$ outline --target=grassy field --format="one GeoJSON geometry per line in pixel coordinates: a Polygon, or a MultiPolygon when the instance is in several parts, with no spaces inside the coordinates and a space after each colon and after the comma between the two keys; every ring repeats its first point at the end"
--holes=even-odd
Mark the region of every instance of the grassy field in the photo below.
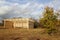
{"type": "Polygon", "coordinates": [[[0,29],[0,40],[60,40],[60,36],[58,35],[59,36],[54,35],[56,36],[51,36],[44,32],[46,30],[42,29],[0,29]]]}

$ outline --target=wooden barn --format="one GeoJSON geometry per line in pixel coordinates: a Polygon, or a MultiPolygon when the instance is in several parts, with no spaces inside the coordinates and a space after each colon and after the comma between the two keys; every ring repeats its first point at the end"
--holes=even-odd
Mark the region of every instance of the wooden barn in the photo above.
{"type": "Polygon", "coordinates": [[[13,18],[9,19],[4,19],[4,28],[34,28],[34,20],[30,18],[13,18]]]}

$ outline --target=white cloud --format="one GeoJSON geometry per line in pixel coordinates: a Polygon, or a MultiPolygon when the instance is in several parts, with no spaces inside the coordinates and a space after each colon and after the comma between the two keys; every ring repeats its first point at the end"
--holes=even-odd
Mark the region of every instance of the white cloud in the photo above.
{"type": "Polygon", "coordinates": [[[1,6],[0,9],[0,15],[6,14],[7,12],[11,10],[11,7],[7,6],[1,6]]]}
{"type": "Polygon", "coordinates": [[[51,8],[52,7],[57,10],[60,8],[60,0],[54,0],[48,4],[51,8]]]}
{"type": "Polygon", "coordinates": [[[9,2],[0,0],[0,16],[3,17],[7,18],[8,17],[12,17],[16,16],[16,17],[21,16],[25,17],[24,16],[29,17],[33,16],[31,17],[37,18],[42,15],[41,10],[42,7],[43,9],[44,5],[45,4],[41,4],[34,2],[28,2],[24,4],[14,3],[9,2]],[[22,14],[24,15],[21,15],[22,14]],[[2,15],[4,16],[1,16],[2,15]],[[31,15],[32,16],[30,16],[30,15],[31,15]]]}
{"type": "MultiPolygon", "coordinates": [[[[24,2],[23,4],[19,3],[19,1],[20,0],[11,0],[14,2],[9,2],[5,0],[0,0],[0,16],[3,15],[3,17],[10,17],[17,16],[15,17],[20,16],[21,16],[22,13],[24,17],[25,14],[26,16],[30,15],[36,18],[39,18],[37,17],[42,16],[42,15],[41,11],[42,13],[42,8],[45,8],[43,7],[47,5],[51,7],[58,8],[59,10],[60,6],[60,1],[59,0],[55,0],[51,2],[44,4],[36,3],[36,0],[34,1],[35,0],[31,1],[32,0],[28,1],[30,0],[25,0],[26,3],[24,5],[24,2]],[[26,2],[26,1],[27,1],[28,2],[26,2]],[[7,14],[8,14],[8,15],[7,16],[7,14]]],[[[24,1],[20,1],[21,2],[22,2],[24,1]]]]}

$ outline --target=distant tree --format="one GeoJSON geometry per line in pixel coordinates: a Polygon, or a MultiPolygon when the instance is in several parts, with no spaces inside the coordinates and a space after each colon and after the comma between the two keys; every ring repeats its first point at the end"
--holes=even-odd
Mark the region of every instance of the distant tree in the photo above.
{"type": "Polygon", "coordinates": [[[44,26],[43,27],[48,29],[48,32],[49,34],[53,32],[52,31],[56,29],[56,25],[55,25],[57,21],[57,16],[58,15],[54,14],[54,12],[53,8],[47,7],[46,7],[44,12],[43,13],[43,18],[40,19],[40,24],[44,26]]]}
{"type": "Polygon", "coordinates": [[[34,26],[34,28],[39,28],[39,21],[38,23],[35,19],[34,26]]]}

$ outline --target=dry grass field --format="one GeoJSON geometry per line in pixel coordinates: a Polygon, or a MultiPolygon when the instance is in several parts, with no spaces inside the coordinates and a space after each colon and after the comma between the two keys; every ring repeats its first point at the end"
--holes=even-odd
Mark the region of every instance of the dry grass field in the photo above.
{"type": "Polygon", "coordinates": [[[60,40],[60,36],[51,36],[44,32],[44,29],[0,29],[0,40],[60,40]]]}

